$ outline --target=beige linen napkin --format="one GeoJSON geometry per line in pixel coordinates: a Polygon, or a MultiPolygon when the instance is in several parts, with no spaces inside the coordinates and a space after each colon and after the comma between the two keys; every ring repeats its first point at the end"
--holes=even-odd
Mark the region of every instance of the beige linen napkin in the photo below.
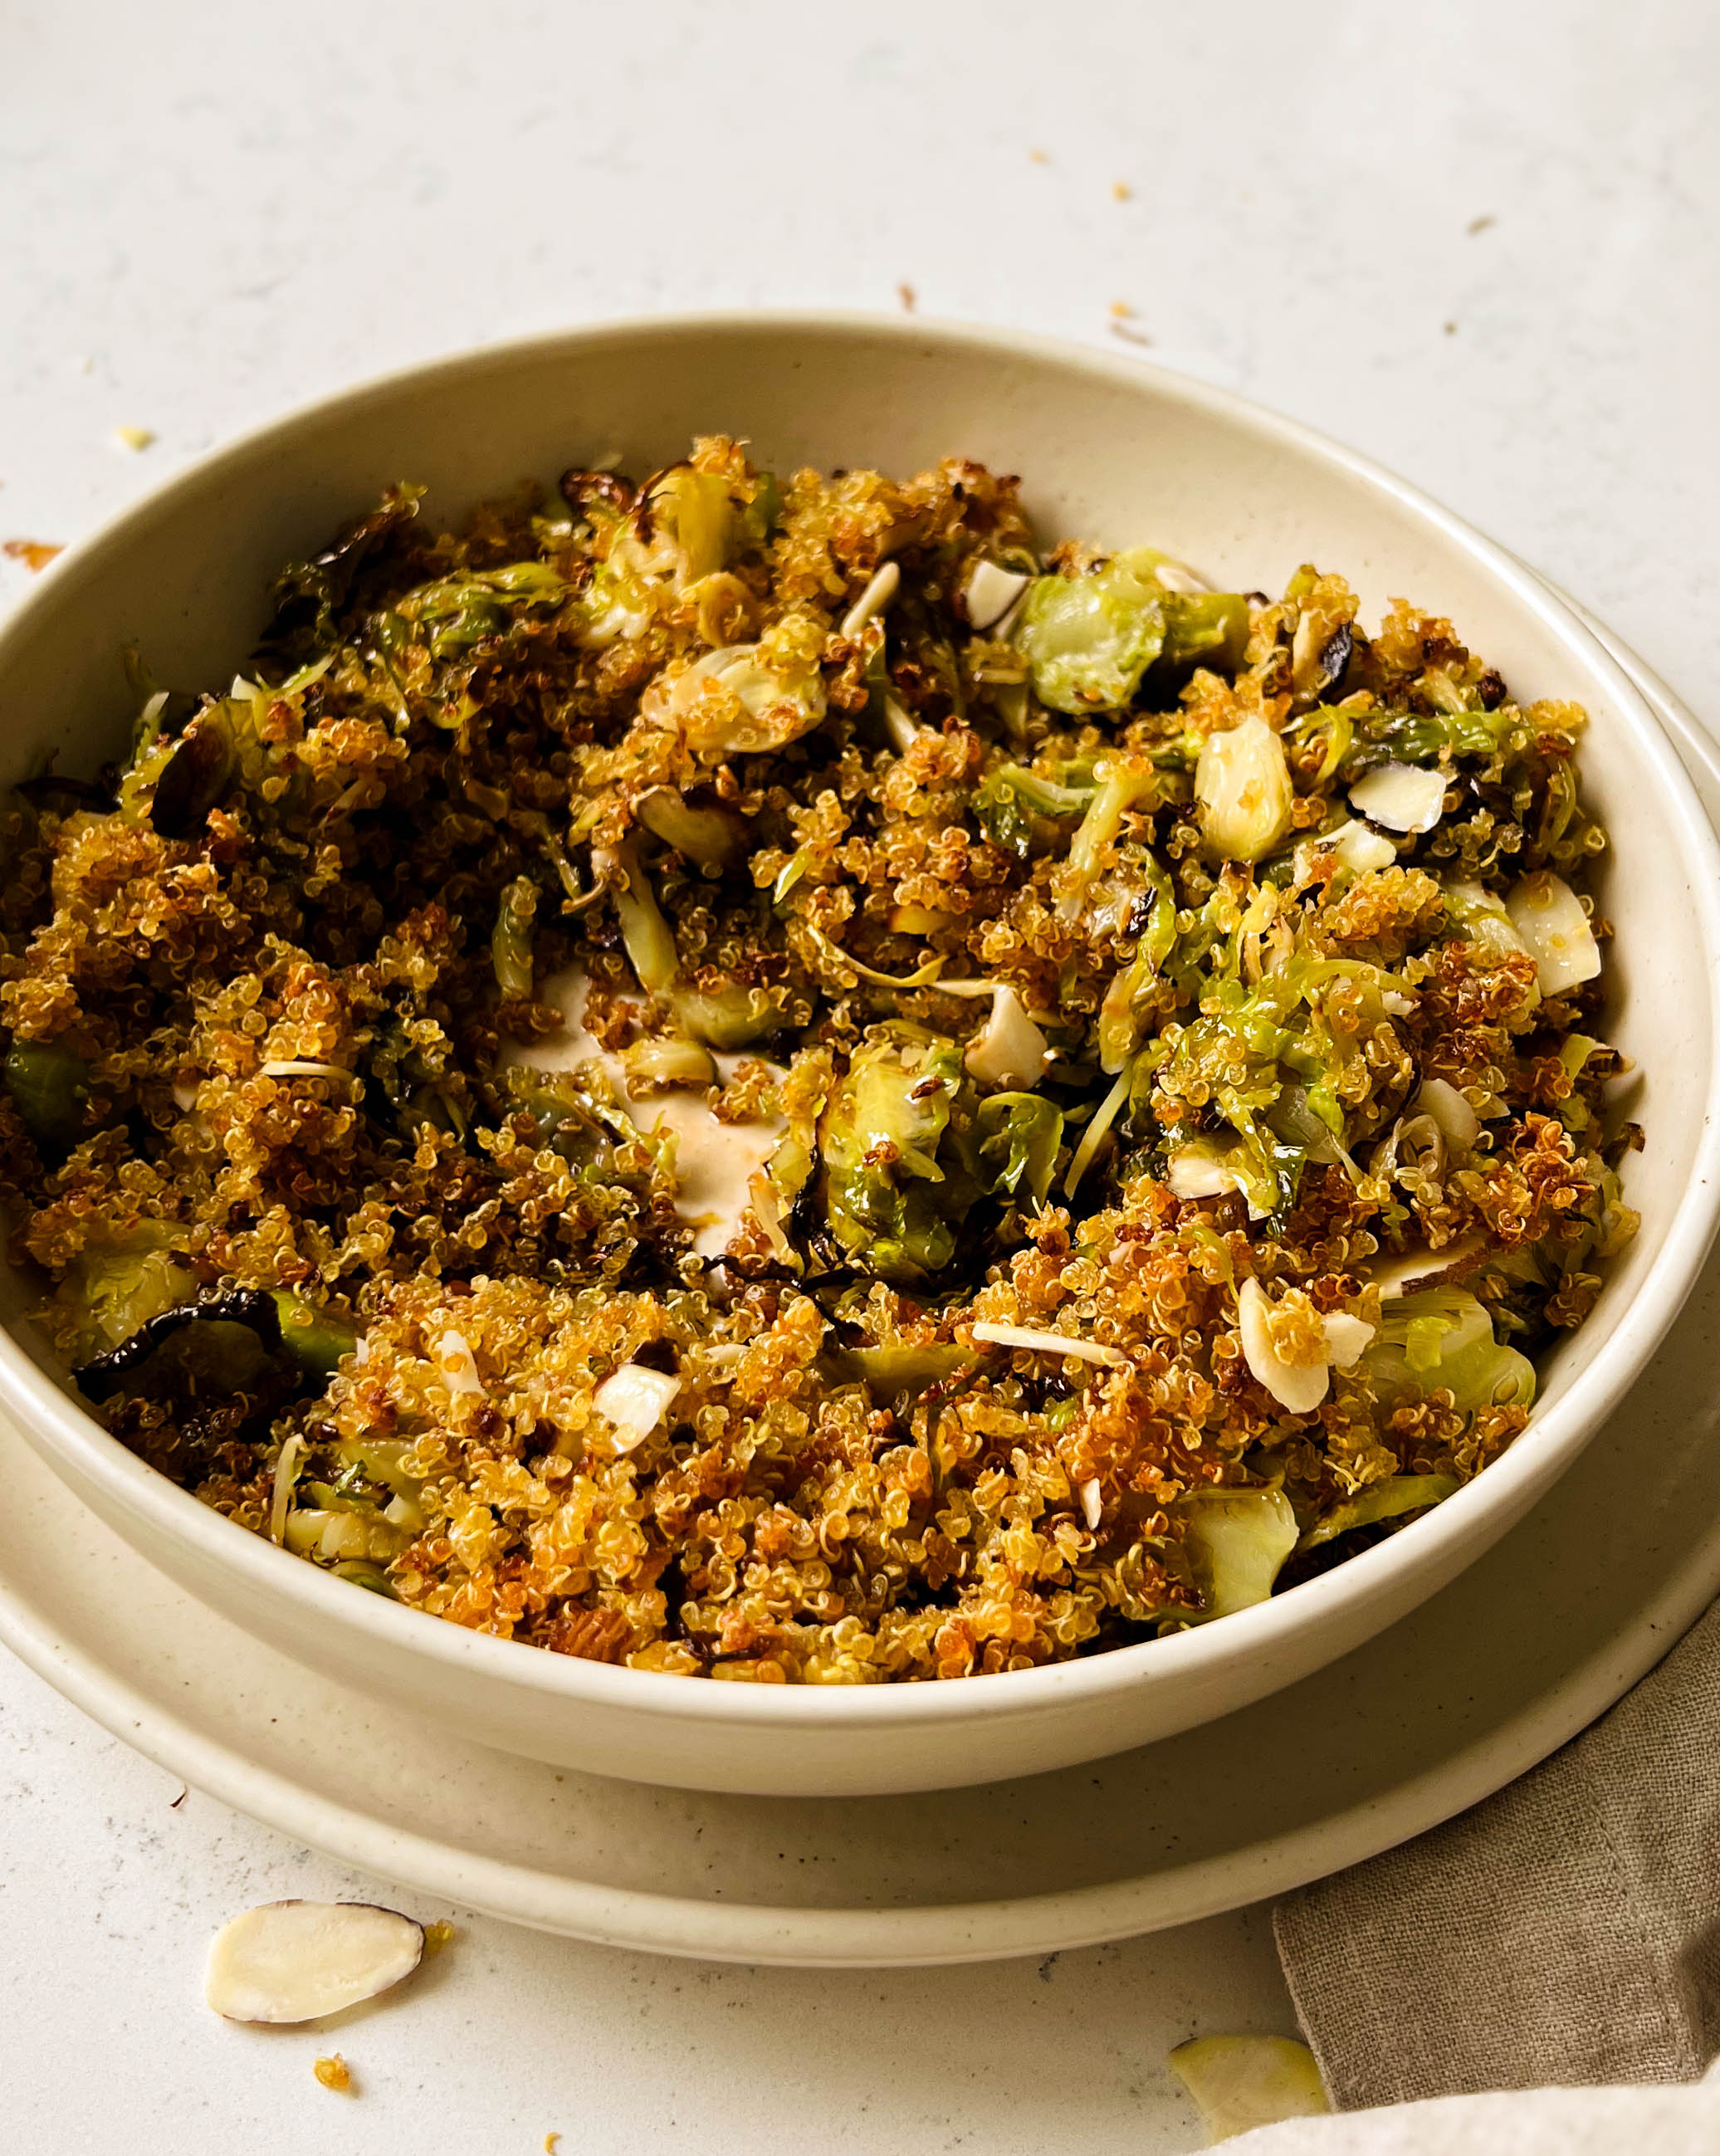
{"type": "MultiPolygon", "coordinates": [[[[1461,2093],[1607,2083],[1694,2082],[1720,2047],[1720,1604],[1716,1604],[1656,1669],[1599,1722],[1523,1778],[1461,1816],[1401,1847],[1288,1897],[1275,1912],[1279,1950],[1299,2015],[1340,2112],[1461,2093]]],[[[1352,2141],[1339,2138],[1260,2143],[1261,2150],[1442,2149],[1457,2142],[1352,2141]]],[[[1720,2095],[1694,2097],[1708,2124],[1704,2149],[1720,2150],[1720,2095]]],[[[1643,2148],[1685,2147],[1635,2134],[1643,2148]]]]}

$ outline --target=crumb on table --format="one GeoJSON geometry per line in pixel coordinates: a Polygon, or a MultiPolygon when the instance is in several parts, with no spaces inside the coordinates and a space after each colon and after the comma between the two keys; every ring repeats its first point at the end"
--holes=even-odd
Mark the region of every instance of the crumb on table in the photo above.
{"type": "Polygon", "coordinates": [[[0,551],[7,558],[22,562],[33,572],[40,572],[64,549],[62,544],[16,538],[0,542],[0,551]]]}

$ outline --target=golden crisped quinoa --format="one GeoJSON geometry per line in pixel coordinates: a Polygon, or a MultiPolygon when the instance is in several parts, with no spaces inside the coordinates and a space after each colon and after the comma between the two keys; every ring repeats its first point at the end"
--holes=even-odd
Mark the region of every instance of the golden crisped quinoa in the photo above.
{"type": "Polygon", "coordinates": [[[1623,1065],[1597,1031],[1606,928],[1584,888],[1604,836],[1577,795],[1578,708],[1517,702],[1445,622],[1396,600],[1371,637],[1342,578],[1303,567],[1278,599],[1210,592],[1168,556],[1035,541],[1014,481],[955,457],[919,475],[771,474],[716,437],[643,482],[576,468],[550,501],[526,489],[439,532],[407,485],[278,579],[259,649],[225,693],[163,691],[131,660],[139,718],[130,749],[91,781],[43,773],[7,811],[0,912],[0,1154],[16,1259],[39,1269],[54,1342],[117,1436],[236,1522],[362,1587],[455,1622],[587,1660],[737,1682],[873,1682],[998,1672],[1104,1650],[1227,1614],[1397,1530],[1484,1468],[1525,1424],[1541,1348],[1584,1317],[1630,1230],[1606,1091],[1623,1065]]]}

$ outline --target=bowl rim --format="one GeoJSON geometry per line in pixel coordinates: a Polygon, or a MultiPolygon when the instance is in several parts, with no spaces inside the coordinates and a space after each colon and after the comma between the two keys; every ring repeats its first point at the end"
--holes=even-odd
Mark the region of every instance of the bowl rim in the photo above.
{"type": "MultiPolygon", "coordinates": [[[[1558,1474],[1623,1399],[1688,1295],[1720,1225],[1720,995],[1711,996],[1706,1108],[1687,1184],[1648,1274],[1616,1317],[1581,1381],[1471,1483],[1404,1531],[1314,1578],[1215,1624],[1053,1665],[955,1682],[829,1686],[702,1684],[547,1652],[363,1594],[216,1513],[121,1445],[0,1324],[0,1398],[51,1465],[103,1490],[125,1512],[223,1573],[249,1578],[269,1600],[295,1602],[316,1623],[341,1620],[355,1641],[553,1700],[679,1722],[825,1732],[1045,1712],[1180,1672],[1185,1681],[1271,1656],[1275,1645],[1381,1598],[1406,1578],[1417,1600],[1469,1560],[1446,1561],[1466,1542],[1477,1557],[1494,1537],[1475,1535],[1489,1515],[1511,1512],[1516,1492],[1558,1474]]],[[[647,315],[535,333],[410,363],[292,407],[203,453],[72,544],[0,624],[0,676],[11,647],[70,573],[96,574],[160,514],[291,449],[307,424],[353,418],[401,394],[622,344],[782,338],[932,346],[945,352],[1015,356],[1068,376],[1197,409],[1262,442],[1331,467],[1468,556],[1602,684],[1668,810],[1692,885],[1692,921],[1711,975],[1720,973],[1720,844],[1671,743],[1630,677],[1579,616],[1525,564],[1425,492],[1373,459],[1249,398],[1154,362],[1018,328],[850,310],[773,308],[647,315]]]]}

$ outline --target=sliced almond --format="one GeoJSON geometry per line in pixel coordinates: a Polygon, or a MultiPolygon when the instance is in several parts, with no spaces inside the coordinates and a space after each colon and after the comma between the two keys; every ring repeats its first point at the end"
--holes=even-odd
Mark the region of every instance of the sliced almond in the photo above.
{"type": "Polygon", "coordinates": [[[1342,1370],[1352,1368],[1373,1337],[1376,1328],[1366,1321],[1348,1312],[1334,1312],[1325,1317],[1322,1322],[1331,1365],[1342,1370]]]}
{"type": "Polygon", "coordinates": [[[983,632],[1001,621],[1032,580],[1029,575],[1004,568],[988,560],[975,560],[962,588],[961,598],[969,624],[977,632],[983,632]]]}
{"type": "Polygon", "coordinates": [[[425,1937],[421,1925],[398,1912],[372,1905],[290,1900],[263,1904],[228,1922],[211,1943],[206,1975],[208,2005],[227,2020],[252,2023],[293,2024],[319,2019],[382,1994],[410,1974],[422,1958],[425,1937]]]}
{"type": "Polygon", "coordinates": [[[294,1434],[284,1441],[277,1460],[273,1480],[270,1520],[270,1538],[279,1546],[284,1542],[286,1519],[299,1466],[306,1449],[304,1438],[294,1434]]]}
{"type": "Polygon", "coordinates": [[[1393,866],[1397,858],[1396,845],[1364,823],[1353,819],[1321,837],[1317,844],[1332,848],[1341,865],[1358,874],[1393,866]]]}
{"type": "Polygon", "coordinates": [[[1210,1139],[1195,1139],[1181,1147],[1169,1157],[1167,1167],[1166,1185],[1178,1200],[1195,1200],[1224,1194],[1238,1189],[1237,1181],[1224,1158],[1228,1148],[1210,1139]]]}
{"type": "Polygon", "coordinates": [[[964,1058],[967,1069],[983,1085],[1006,1090],[1030,1090],[1037,1087],[1051,1058],[1045,1034],[1026,1010],[1016,990],[1004,983],[992,984],[993,1004],[987,1023],[968,1044],[964,1058]]]}
{"type": "Polygon", "coordinates": [[[1278,1355],[1269,1326],[1270,1301],[1258,1281],[1251,1278],[1244,1281],[1239,1294],[1239,1324],[1245,1359],[1252,1375],[1279,1404],[1292,1414],[1311,1413],[1324,1400],[1330,1383],[1327,1361],[1292,1364],[1278,1355]]]}
{"type": "Polygon", "coordinates": [[[624,1454],[635,1449],[660,1426],[680,1389],[680,1378],[633,1362],[622,1364],[598,1387],[593,1395],[593,1406],[614,1428],[615,1450],[624,1454]]]}
{"type": "Polygon", "coordinates": [[[471,1347],[462,1334],[451,1328],[444,1331],[438,1346],[436,1362],[449,1393],[480,1396],[484,1389],[471,1347]]]}
{"type": "Polygon", "coordinates": [[[1119,1350],[1104,1343],[1050,1331],[982,1321],[973,1327],[973,1337],[975,1342],[1027,1350],[1030,1352],[1060,1354],[1114,1367],[1125,1366],[1128,1358],[1119,1350]]]}
{"type": "Polygon", "coordinates": [[[1440,817],[1446,783],[1445,777],[1437,769],[1389,762],[1365,774],[1349,788],[1349,802],[1357,814],[1390,829],[1404,834],[1420,834],[1432,829],[1440,817]]]}
{"type": "Polygon", "coordinates": [[[1415,1111],[1432,1117],[1450,1145],[1455,1150],[1464,1153],[1472,1149],[1480,1134],[1481,1124],[1466,1097],[1447,1081],[1433,1077],[1422,1082],[1413,1105],[1415,1111]]]}
{"type": "Polygon", "coordinates": [[[1252,1374],[1281,1405],[1291,1414],[1311,1414],[1325,1399],[1329,1389],[1331,1368],[1350,1368],[1373,1337],[1375,1328],[1365,1321],[1342,1312],[1322,1317],[1323,1351],[1318,1360],[1291,1363],[1278,1354],[1270,1327],[1271,1302],[1257,1279],[1250,1278],[1243,1282],[1238,1298],[1239,1324],[1245,1359],[1252,1374]]]}
{"type": "Polygon", "coordinates": [[[1195,596],[1209,593],[1214,588],[1205,578],[1187,565],[1168,557],[1161,557],[1153,563],[1153,574],[1163,588],[1174,595],[1195,596]]]}
{"type": "Polygon", "coordinates": [[[914,744],[919,732],[918,723],[895,696],[886,693],[884,700],[882,717],[885,729],[896,753],[905,756],[914,744]]]}
{"type": "Polygon", "coordinates": [[[1509,918],[1536,963],[1538,985],[1543,997],[1555,997],[1597,976],[1601,969],[1601,956],[1587,914],[1574,891],[1558,875],[1544,870],[1525,877],[1508,893],[1504,904],[1509,918]]]}
{"type": "Polygon", "coordinates": [[[887,607],[896,593],[901,582],[900,568],[894,561],[886,561],[878,568],[842,622],[840,634],[850,641],[858,637],[868,624],[887,607]]]}

